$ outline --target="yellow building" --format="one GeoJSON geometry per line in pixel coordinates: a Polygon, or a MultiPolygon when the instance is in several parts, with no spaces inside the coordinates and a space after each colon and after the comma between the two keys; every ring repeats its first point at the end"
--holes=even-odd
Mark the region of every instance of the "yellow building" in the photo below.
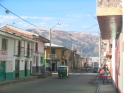
{"type": "Polygon", "coordinates": [[[71,58],[72,54],[71,56],[71,50],[66,48],[66,47],[60,45],[52,44],[51,43],[51,63],[50,61],[50,48],[49,43],[46,43],[45,48],[45,55],[44,59],[45,57],[44,63],[45,61],[46,70],[48,70],[49,72],[50,65],[52,62],[52,71],[57,71],[57,67],[61,65],[65,65],[70,67],[68,68],[71,68],[71,60],[72,62],[71,58]]]}

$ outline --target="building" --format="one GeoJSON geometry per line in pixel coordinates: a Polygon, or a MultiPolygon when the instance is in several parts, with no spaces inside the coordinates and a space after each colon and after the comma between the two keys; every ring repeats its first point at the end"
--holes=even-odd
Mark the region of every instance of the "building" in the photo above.
{"type": "Polygon", "coordinates": [[[68,66],[69,66],[69,69],[73,68],[72,67],[72,51],[63,46],[54,44],[51,44],[51,63],[50,60],[50,48],[49,43],[47,44],[46,42],[45,47],[45,58],[46,66],[46,70],[49,70],[49,68],[52,61],[52,71],[57,71],[57,67],[61,65],[68,66]]]}
{"type": "Polygon", "coordinates": [[[124,75],[124,59],[123,61],[124,55],[124,51],[123,46],[124,48],[124,44],[123,23],[122,25],[123,21],[123,9],[122,2],[124,6],[124,2],[121,0],[97,0],[97,6],[96,8],[97,12],[97,16],[98,22],[100,29],[100,44],[101,46],[100,51],[102,51],[100,55],[100,62],[101,64],[105,64],[106,62],[110,63],[110,70],[113,83],[113,84],[115,88],[116,93],[124,93],[124,81],[123,83],[124,75]],[[103,41],[104,39],[105,41],[105,42],[103,41]]]}
{"type": "Polygon", "coordinates": [[[16,78],[21,78],[27,76],[29,76],[33,74],[39,73],[41,72],[40,68],[41,68],[43,64],[41,64],[45,62],[43,62],[44,52],[44,43],[47,42],[47,43],[50,41],[38,35],[21,29],[8,25],[5,26],[1,27],[1,30],[12,35],[13,35],[13,37],[18,37],[16,40],[16,38],[12,38],[11,36],[10,40],[9,37],[5,36],[6,37],[8,38],[4,38],[6,39],[3,38],[2,40],[4,39],[5,43],[4,41],[3,43],[5,47],[6,44],[6,49],[3,49],[7,51],[7,60],[5,66],[7,72],[9,72],[10,73],[5,76],[7,80],[7,77],[11,79],[16,78]],[[11,59],[11,61],[7,61],[10,59],[11,59]],[[11,37],[12,39],[11,41],[11,37]]]}

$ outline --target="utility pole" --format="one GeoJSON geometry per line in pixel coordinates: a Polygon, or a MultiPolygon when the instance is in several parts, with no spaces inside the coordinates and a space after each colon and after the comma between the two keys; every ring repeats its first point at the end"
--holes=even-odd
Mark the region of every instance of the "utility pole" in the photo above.
{"type": "Polygon", "coordinates": [[[52,67],[51,54],[51,32],[53,28],[57,25],[61,25],[62,24],[59,23],[55,24],[51,29],[50,27],[49,36],[50,44],[49,42],[50,46],[50,70],[52,76],[52,67]]]}

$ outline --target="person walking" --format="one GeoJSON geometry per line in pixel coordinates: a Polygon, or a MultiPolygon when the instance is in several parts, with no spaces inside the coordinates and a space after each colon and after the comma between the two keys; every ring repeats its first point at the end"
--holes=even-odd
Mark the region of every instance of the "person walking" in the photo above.
{"type": "Polygon", "coordinates": [[[42,77],[45,77],[45,66],[43,65],[42,73],[42,77]]]}
{"type": "Polygon", "coordinates": [[[103,84],[107,84],[106,83],[108,84],[108,75],[109,73],[108,68],[105,67],[104,66],[100,72],[102,79],[103,84]]]}

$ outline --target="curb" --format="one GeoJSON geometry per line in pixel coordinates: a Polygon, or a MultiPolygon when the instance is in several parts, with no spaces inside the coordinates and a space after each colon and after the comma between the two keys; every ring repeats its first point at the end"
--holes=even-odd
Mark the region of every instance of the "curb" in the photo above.
{"type": "Polygon", "coordinates": [[[44,74],[46,75],[43,77],[38,75],[31,77],[22,78],[10,80],[7,80],[6,82],[6,79],[4,83],[4,81],[0,82],[0,87],[4,86],[5,85],[14,84],[20,82],[26,82],[31,81],[35,79],[41,79],[46,78],[51,75],[44,74]]]}

